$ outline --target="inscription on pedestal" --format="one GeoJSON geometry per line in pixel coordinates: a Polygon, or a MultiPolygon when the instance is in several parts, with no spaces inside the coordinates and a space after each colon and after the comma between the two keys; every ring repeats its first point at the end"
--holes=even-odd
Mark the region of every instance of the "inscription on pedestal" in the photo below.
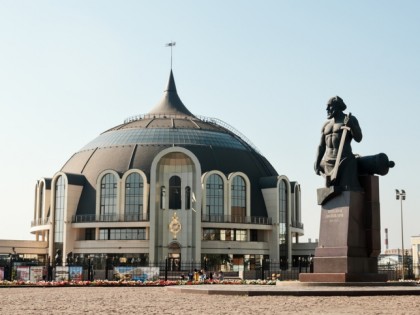
{"type": "Polygon", "coordinates": [[[344,214],[342,209],[332,209],[334,210],[329,210],[325,215],[325,219],[328,220],[329,223],[335,223],[341,221],[339,220],[344,218],[344,214]]]}

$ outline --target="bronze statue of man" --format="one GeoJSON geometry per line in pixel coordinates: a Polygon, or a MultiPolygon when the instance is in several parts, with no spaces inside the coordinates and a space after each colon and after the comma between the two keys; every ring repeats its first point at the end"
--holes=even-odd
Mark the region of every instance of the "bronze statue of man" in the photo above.
{"type": "Polygon", "coordinates": [[[316,173],[324,175],[326,179],[326,190],[318,190],[318,200],[320,204],[342,191],[359,191],[361,188],[358,177],[361,175],[372,175],[376,174],[383,175],[387,174],[389,169],[396,164],[389,160],[386,154],[382,153],[375,155],[362,157],[358,155],[353,154],[350,142],[354,139],[357,143],[362,140],[362,132],[357,119],[351,113],[347,114],[344,113],[347,107],[342,98],[335,96],[328,100],[326,111],[328,119],[323,125],[321,139],[318,149],[314,168],[316,173]]]}
{"type": "Polygon", "coordinates": [[[327,113],[328,121],[323,125],[321,139],[318,149],[315,165],[315,171],[319,176],[322,172],[326,178],[326,187],[334,186],[339,187],[343,190],[360,190],[360,185],[358,181],[358,173],[356,156],[352,153],[351,142],[353,139],[357,142],[362,141],[362,132],[357,119],[350,114],[346,115],[344,111],[347,107],[343,100],[338,96],[331,97],[327,104],[327,113]]]}

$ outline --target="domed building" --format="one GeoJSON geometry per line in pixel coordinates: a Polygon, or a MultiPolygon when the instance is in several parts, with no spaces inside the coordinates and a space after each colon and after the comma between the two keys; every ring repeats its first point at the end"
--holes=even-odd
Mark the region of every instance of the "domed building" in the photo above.
{"type": "Polygon", "coordinates": [[[233,128],[219,120],[197,116],[191,113],[179,98],[172,71],[161,101],[146,114],[129,118],[123,123],[104,132],[76,152],[52,178],[41,178],[36,185],[34,218],[31,229],[37,240],[47,242],[48,254],[53,264],[64,264],[66,257],[76,262],[90,257],[98,261],[111,257],[120,261],[134,261],[145,265],[169,259],[172,266],[181,266],[183,262],[207,260],[222,269],[256,268],[265,259],[290,262],[292,255],[292,239],[303,235],[303,225],[301,221],[300,185],[279,174],[263,155],[242,135],[233,128]]]}

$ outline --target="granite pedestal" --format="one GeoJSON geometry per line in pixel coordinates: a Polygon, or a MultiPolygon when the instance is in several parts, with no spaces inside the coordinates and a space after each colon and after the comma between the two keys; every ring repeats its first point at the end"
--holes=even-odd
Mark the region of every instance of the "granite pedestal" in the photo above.
{"type": "Polygon", "coordinates": [[[360,176],[360,181],[364,191],[344,191],[322,205],[319,243],[315,251],[314,264],[314,273],[300,274],[300,281],[305,282],[384,282],[388,279],[385,274],[378,274],[377,263],[377,258],[380,253],[380,218],[379,195],[379,181],[377,176],[360,176]]]}

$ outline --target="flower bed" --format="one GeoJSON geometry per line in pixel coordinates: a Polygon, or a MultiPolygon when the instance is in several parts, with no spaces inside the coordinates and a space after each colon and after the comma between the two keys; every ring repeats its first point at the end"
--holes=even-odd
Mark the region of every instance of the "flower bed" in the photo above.
{"type": "Polygon", "coordinates": [[[9,281],[5,280],[0,282],[0,287],[90,287],[111,286],[115,287],[118,286],[135,287],[139,286],[144,287],[160,287],[178,285],[201,285],[205,284],[220,285],[238,285],[242,284],[247,285],[275,285],[277,281],[267,280],[215,280],[193,281],[179,280],[175,281],[171,280],[166,281],[162,280],[150,281],[111,281],[105,280],[83,281],[53,281],[49,282],[45,281],[34,282],[26,281],[9,281]]]}

